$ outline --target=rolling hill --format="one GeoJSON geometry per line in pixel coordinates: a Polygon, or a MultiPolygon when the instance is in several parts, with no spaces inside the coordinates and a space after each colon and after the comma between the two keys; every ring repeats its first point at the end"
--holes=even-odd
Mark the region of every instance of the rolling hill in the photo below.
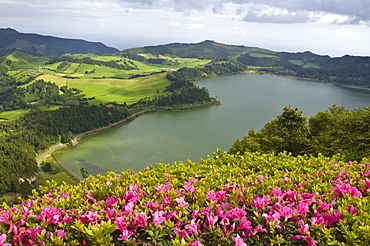
{"type": "Polygon", "coordinates": [[[8,28],[6,29],[0,29],[0,54],[4,54],[9,53],[16,51],[22,51],[29,54],[37,56],[55,56],[67,53],[76,53],[83,54],[92,53],[100,55],[106,54],[110,54],[118,51],[117,49],[107,46],[99,42],[89,42],[84,40],[78,39],[70,39],[39,35],[39,34],[20,33],[14,29],[8,28]]]}
{"type": "Polygon", "coordinates": [[[189,44],[174,43],[163,45],[141,47],[124,50],[115,54],[137,60],[150,62],[148,54],[151,54],[151,60],[158,62],[164,61],[162,56],[173,57],[219,60],[233,60],[241,63],[258,72],[267,73],[278,75],[308,78],[322,81],[339,83],[365,87],[370,87],[370,57],[353,56],[347,55],[340,57],[334,57],[319,55],[313,53],[309,51],[293,53],[289,52],[277,52],[265,49],[240,45],[230,45],[218,43],[210,40],[207,40],[202,42],[189,44]]]}

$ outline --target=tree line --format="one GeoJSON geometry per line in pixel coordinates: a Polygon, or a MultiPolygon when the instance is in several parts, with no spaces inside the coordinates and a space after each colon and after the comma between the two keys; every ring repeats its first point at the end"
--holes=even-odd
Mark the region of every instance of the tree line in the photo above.
{"type": "Polygon", "coordinates": [[[24,87],[19,87],[16,80],[9,76],[0,76],[0,112],[12,110],[22,109],[31,107],[31,102],[35,102],[39,100],[45,99],[45,104],[58,104],[58,100],[60,102],[59,105],[69,100],[76,100],[80,102],[85,95],[80,93],[81,91],[73,88],[69,88],[63,87],[59,88],[55,83],[47,82],[42,80],[38,80],[24,87]],[[60,93],[61,90],[64,93],[60,93]]]}
{"type": "MultiPolygon", "coordinates": [[[[84,63],[93,65],[97,65],[109,67],[114,68],[121,70],[133,70],[138,69],[136,65],[130,61],[128,62],[124,61],[122,59],[114,61],[104,61],[92,59],[89,57],[77,58],[67,55],[61,55],[52,58],[45,64],[52,64],[58,62],[65,62],[80,63],[84,63]],[[123,64],[118,62],[123,62],[123,64]]],[[[60,69],[64,68],[67,64],[64,63],[64,64],[60,69]]]]}
{"type": "Polygon", "coordinates": [[[20,192],[22,182],[19,182],[19,178],[29,178],[35,176],[38,171],[36,160],[36,155],[58,142],[69,143],[75,134],[103,127],[128,117],[130,114],[126,107],[115,105],[81,105],[83,106],[65,107],[52,111],[42,111],[36,108],[18,120],[6,122],[1,122],[0,127],[1,131],[0,140],[0,196],[7,192],[20,192]]]}
{"type": "Polygon", "coordinates": [[[302,111],[288,107],[284,108],[282,114],[266,124],[260,131],[256,132],[252,129],[240,140],[236,140],[228,152],[232,154],[248,152],[261,152],[266,153],[273,152],[277,153],[285,151],[292,153],[294,155],[304,155],[302,154],[317,155],[322,154],[326,156],[332,156],[336,154],[341,154],[347,160],[360,160],[365,157],[370,157],[370,107],[359,109],[350,110],[334,105],[325,111],[319,112],[314,116],[307,118],[302,115],[302,111]]]}

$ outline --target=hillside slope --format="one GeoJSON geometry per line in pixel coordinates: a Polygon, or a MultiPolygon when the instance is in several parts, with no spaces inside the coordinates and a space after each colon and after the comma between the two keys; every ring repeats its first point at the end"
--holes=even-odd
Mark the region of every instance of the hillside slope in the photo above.
{"type": "Polygon", "coordinates": [[[110,54],[118,51],[119,50],[105,45],[99,42],[89,42],[84,40],[78,39],[68,39],[49,36],[45,36],[37,34],[30,34],[20,33],[13,29],[7,28],[9,29],[0,29],[0,54],[10,53],[16,51],[22,51],[32,55],[39,56],[55,56],[67,53],[80,54],[92,53],[100,55],[106,54],[110,54]]]}

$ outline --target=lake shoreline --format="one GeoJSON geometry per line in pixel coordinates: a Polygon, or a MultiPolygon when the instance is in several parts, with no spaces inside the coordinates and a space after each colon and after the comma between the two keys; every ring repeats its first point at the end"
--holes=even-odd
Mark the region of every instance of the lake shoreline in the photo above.
{"type": "MultiPolygon", "coordinates": [[[[109,129],[117,127],[130,122],[143,115],[151,113],[167,111],[184,111],[215,106],[222,105],[218,100],[212,100],[212,102],[206,103],[193,104],[185,105],[178,105],[174,108],[175,107],[166,107],[147,109],[138,112],[131,115],[126,118],[107,126],[102,127],[92,130],[74,135],[74,136],[70,144],[65,144],[59,143],[55,145],[49,147],[49,149],[39,155],[37,159],[37,163],[40,171],[42,169],[41,164],[42,159],[48,156],[51,156],[55,162],[69,174],[80,181],[81,179],[77,177],[66,169],[57,159],[54,155],[59,151],[64,150],[78,145],[87,137],[99,132],[109,129]]],[[[38,173],[42,175],[41,171],[38,173]]]]}

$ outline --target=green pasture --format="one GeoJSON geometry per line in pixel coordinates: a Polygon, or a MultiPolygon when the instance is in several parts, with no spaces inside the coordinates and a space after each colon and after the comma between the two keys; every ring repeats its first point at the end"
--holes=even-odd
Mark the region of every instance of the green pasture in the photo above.
{"type": "Polygon", "coordinates": [[[62,63],[61,60],[60,62],[56,62],[52,64],[48,64],[43,66],[43,68],[54,70],[56,71],[58,66],[62,63]]]}
{"type": "Polygon", "coordinates": [[[18,78],[28,75],[29,71],[30,70],[24,69],[20,69],[16,70],[12,70],[7,72],[7,74],[13,77],[18,78]]]}
{"type": "Polygon", "coordinates": [[[302,60],[290,60],[288,61],[295,65],[302,66],[304,65],[302,64],[304,64],[302,60]]]}
{"type": "Polygon", "coordinates": [[[88,78],[107,78],[112,77],[117,74],[122,72],[123,71],[115,68],[113,68],[104,66],[96,65],[93,67],[95,68],[95,72],[87,75],[88,78]]]}
{"type": "Polygon", "coordinates": [[[0,114],[0,121],[8,120],[10,121],[18,119],[29,112],[31,110],[27,109],[23,109],[21,110],[6,111],[1,113],[0,114]]]}
{"type": "Polygon", "coordinates": [[[62,72],[68,75],[70,75],[74,74],[76,70],[77,70],[80,65],[80,63],[69,63],[69,66],[62,72]]]}
{"type": "Polygon", "coordinates": [[[45,74],[40,76],[36,79],[40,79],[45,81],[46,82],[50,82],[54,83],[58,86],[60,87],[68,85],[68,81],[73,80],[71,79],[65,78],[55,75],[49,74],[45,74]]]}
{"type": "Polygon", "coordinates": [[[37,68],[38,66],[42,66],[50,59],[46,57],[38,57],[34,56],[21,52],[16,51],[8,56],[6,58],[1,64],[7,66],[8,66],[8,62],[14,69],[18,69],[24,67],[36,67],[35,69],[39,69],[37,68]]]}
{"type": "Polygon", "coordinates": [[[271,55],[258,53],[250,53],[248,54],[252,57],[262,58],[263,57],[273,58],[271,57],[277,57],[275,55],[271,55]]]}
{"type": "Polygon", "coordinates": [[[124,103],[131,104],[136,102],[140,99],[146,97],[151,97],[156,95],[158,89],[161,93],[170,83],[166,78],[166,73],[163,73],[154,75],[125,80],[117,79],[68,79],[68,87],[77,88],[83,91],[82,93],[86,95],[86,97],[94,97],[96,98],[88,102],[91,104],[98,104],[115,101],[118,103],[124,103]]]}
{"type": "Polygon", "coordinates": [[[88,73],[89,73],[93,71],[94,69],[94,65],[90,64],[88,64],[82,63],[77,69],[74,74],[74,76],[79,77],[87,77],[86,71],[88,73]]]}
{"type": "MultiPolygon", "coordinates": [[[[138,67],[138,69],[142,72],[157,72],[162,70],[162,69],[155,66],[150,65],[137,61],[130,60],[138,67]]],[[[131,70],[134,71],[136,70],[131,70]]]]}
{"type": "Polygon", "coordinates": [[[320,68],[320,66],[316,63],[307,63],[302,67],[307,68],[320,68]]]}

